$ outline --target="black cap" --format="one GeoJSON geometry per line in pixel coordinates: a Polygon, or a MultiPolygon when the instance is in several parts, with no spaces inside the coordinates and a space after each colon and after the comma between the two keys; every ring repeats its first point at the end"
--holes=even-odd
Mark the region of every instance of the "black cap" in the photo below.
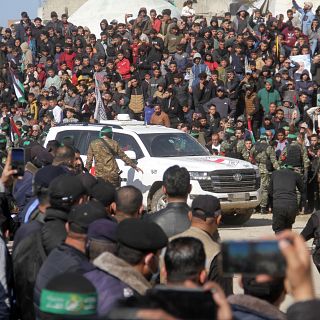
{"type": "Polygon", "coordinates": [[[216,217],[220,215],[221,213],[221,209],[220,200],[214,196],[210,195],[199,195],[193,200],[192,205],[191,207],[193,216],[204,218],[216,217]]]}
{"type": "Polygon", "coordinates": [[[85,194],[86,192],[85,188],[78,177],[74,176],[67,175],[63,175],[56,178],[50,183],[49,188],[49,194],[50,198],[64,201],[69,202],[73,202],[80,197],[80,196],[85,194]]]}
{"type": "Polygon", "coordinates": [[[115,192],[116,192],[115,188],[112,184],[101,179],[99,179],[96,184],[93,185],[89,193],[89,195],[93,198],[97,200],[105,207],[109,206],[115,199],[115,192]]]}
{"type": "Polygon", "coordinates": [[[66,170],[61,166],[57,166],[49,165],[42,168],[37,171],[34,177],[34,183],[39,186],[41,187],[48,188],[51,182],[52,181],[56,178],[62,175],[66,175],[66,170]]]}
{"type": "Polygon", "coordinates": [[[216,90],[216,91],[220,91],[225,92],[225,88],[222,86],[218,86],[216,90]]]}
{"type": "Polygon", "coordinates": [[[116,232],[118,225],[116,222],[109,219],[103,218],[105,219],[99,219],[91,223],[88,229],[87,235],[88,239],[100,240],[105,241],[110,241],[115,242],[117,241],[116,232]]]}
{"type": "Polygon", "coordinates": [[[168,238],[160,226],[153,222],[137,219],[126,219],[121,222],[118,226],[117,233],[117,237],[118,243],[122,244],[128,247],[141,251],[147,251],[152,252],[164,248],[168,242],[168,238]]]}
{"type": "Polygon", "coordinates": [[[100,203],[96,201],[89,201],[89,202],[79,205],[73,207],[68,215],[68,220],[69,226],[71,231],[81,234],[86,234],[91,223],[99,219],[107,218],[107,214],[104,207],[100,203]]]}

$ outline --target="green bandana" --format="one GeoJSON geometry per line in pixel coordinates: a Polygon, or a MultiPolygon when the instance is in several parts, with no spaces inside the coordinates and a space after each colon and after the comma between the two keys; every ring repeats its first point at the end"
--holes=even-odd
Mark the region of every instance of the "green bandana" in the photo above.
{"type": "Polygon", "coordinates": [[[225,133],[232,134],[236,133],[235,132],[233,129],[229,128],[228,127],[225,131],[225,133]]]}
{"type": "Polygon", "coordinates": [[[95,315],[97,306],[97,293],[80,294],[76,293],[58,292],[44,289],[41,293],[40,306],[40,310],[43,312],[52,314],[73,315],[95,315]]]}
{"type": "Polygon", "coordinates": [[[297,135],[295,134],[288,134],[287,138],[290,139],[297,139],[297,135]]]}

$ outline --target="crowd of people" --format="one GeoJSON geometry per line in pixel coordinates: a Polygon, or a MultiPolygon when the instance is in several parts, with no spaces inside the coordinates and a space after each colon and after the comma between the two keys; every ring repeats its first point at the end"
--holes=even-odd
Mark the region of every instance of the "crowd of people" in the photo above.
{"type": "MultiPolygon", "coordinates": [[[[51,12],[51,20],[44,24],[40,18],[30,19],[27,12],[22,12],[20,22],[2,30],[0,37],[0,144],[2,175],[0,181],[0,284],[0,319],[220,319],[316,319],[318,306],[312,281],[310,255],[303,241],[315,237],[316,249],[320,249],[319,214],[320,151],[320,30],[320,7],[314,13],[312,2],[305,2],[302,9],[294,0],[284,16],[254,10],[251,15],[242,6],[233,18],[228,11],[221,17],[214,16],[209,20],[196,14],[191,1],[186,1],[179,19],[172,17],[169,8],[159,12],[140,7],[137,17],[124,16],[125,23],[104,20],[100,22],[101,33],[95,35],[85,26],[76,26],[69,22],[66,13],[59,19],[56,12],[51,12]],[[114,160],[113,148],[128,165],[139,171],[143,171],[122,152],[117,143],[109,138],[112,128],[104,127],[101,132],[106,141],[92,141],[89,147],[87,169],[83,164],[79,152],[68,137],[63,141],[52,141],[44,148],[42,143],[51,127],[71,123],[96,123],[102,118],[114,120],[120,113],[150,125],[161,125],[178,129],[191,135],[213,154],[246,160],[258,166],[261,178],[262,201],[257,211],[263,213],[276,212],[273,227],[287,263],[286,277],[269,279],[262,282],[256,277],[242,276],[243,295],[233,295],[232,279],[224,276],[219,262],[221,257],[218,228],[221,218],[220,200],[213,196],[197,196],[190,207],[186,204],[191,188],[187,169],[175,166],[168,169],[163,176],[163,189],[168,201],[167,207],[151,215],[144,213],[142,192],[133,186],[120,186],[116,162],[108,179],[93,177],[87,172],[96,154],[108,144],[109,159],[114,160]],[[11,147],[25,148],[26,162],[24,175],[18,179],[11,167],[11,147]],[[302,234],[304,238],[284,229],[290,229],[298,212],[314,212],[302,234]],[[199,293],[200,287],[203,293],[210,293],[211,304],[201,304],[208,296],[193,304],[185,293],[199,293]],[[278,309],[288,291],[296,301],[285,314],[278,309]],[[10,237],[13,241],[12,258],[6,245],[10,237]]],[[[104,174],[105,167],[97,168],[104,174]]],[[[314,255],[314,262],[320,266],[314,255]]]]}

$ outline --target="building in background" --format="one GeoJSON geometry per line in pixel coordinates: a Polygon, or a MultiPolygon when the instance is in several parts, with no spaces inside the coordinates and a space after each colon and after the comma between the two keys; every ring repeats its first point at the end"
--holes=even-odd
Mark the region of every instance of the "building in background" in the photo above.
{"type": "Polygon", "coordinates": [[[51,20],[50,14],[52,11],[56,11],[59,17],[60,18],[63,13],[67,13],[69,16],[71,15],[84,4],[88,0],[44,0],[43,2],[42,0],[42,4],[38,9],[38,16],[42,18],[44,20],[51,20]]]}

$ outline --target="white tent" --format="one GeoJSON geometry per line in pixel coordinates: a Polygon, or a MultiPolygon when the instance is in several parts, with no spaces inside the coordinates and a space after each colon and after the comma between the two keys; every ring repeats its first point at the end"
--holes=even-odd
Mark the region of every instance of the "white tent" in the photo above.
{"type": "Polygon", "coordinates": [[[101,31],[100,28],[100,24],[101,20],[105,19],[109,22],[114,19],[118,20],[118,22],[124,22],[125,13],[132,14],[134,19],[137,15],[140,7],[146,7],[148,14],[151,9],[155,9],[159,15],[163,9],[171,9],[172,17],[180,17],[180,10],[171,4],[164,0],[117,0],[89,0],[79,8],[75,13],[70,16],[69,21],[76,25],[87,26],[93,34],[94,32],[99,37],[101,31]]]}

